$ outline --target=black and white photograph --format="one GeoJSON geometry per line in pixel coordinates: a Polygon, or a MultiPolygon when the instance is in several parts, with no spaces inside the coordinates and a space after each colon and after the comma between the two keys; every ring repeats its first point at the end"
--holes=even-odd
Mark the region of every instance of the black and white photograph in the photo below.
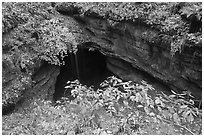
{"type": "Polygon", "coordinates": [[[2,103],[1,108],[1,135],[7,135],[202,135],[202,10],[202,1],[154,1],[60,1],[2,1],[1,6],[1,63],[1,99],[2,103]]]}

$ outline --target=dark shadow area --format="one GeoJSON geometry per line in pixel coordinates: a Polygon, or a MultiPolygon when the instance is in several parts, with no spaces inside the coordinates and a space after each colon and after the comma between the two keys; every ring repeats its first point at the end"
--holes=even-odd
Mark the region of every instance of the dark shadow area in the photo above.
{"type": "Polygon", "coordinates": [[[2,109],[2,115],[8,115],[12,113],[13,113],[13,112],[15,109],[15,105],[13,104],[9,105],[6,107],[8,108],[2,109]]]}
{"type": "Polygon", "coordinates": [[[103,54],[96,50],[94,51],[90,51],[87,49],[79,49],[79,50],[77,53],[78,60],[79,74],[79,79],[82,84],[87,84],[85,85],[89,86],[93,85],[95,87],[93,88],[98,88],[99,84],[105,79],[109,76],[114,74],[108,70],[106,66],[106,58],[103,54]]]}
{"type": "MultiPolygon", "coordinates": [[[[57,80],[55,87],[54,99],[55,101],[60,99],[60,98],[64,96],[65,87],[68,80],[69,81],[79,79],[80,83],[89,86],[93,85],[96,90],[99,87],[100,83],[104,80],[109,76],[113,75],[113,73],[108,70],[106,66],[106,58],[103,54],[96,50],[92,51],[88,51],[90,50],[86,48],[82,48],[78,49],[77,54],[71,53],[66,57],[64,58],[65,64],[66,65],[61,66],[60,74],[58,75],[57,80]]],[[[66,95],[69,99],[73,99],[73,97],[71,97],[71,93],[66,94],[66,95]]]]}
{"type": "MultiPolygon", "coordinates": [[[[72,53],[68,54],[68,56],[64,58],[65,64],[66,65],[61,66],[61,71],[57,78],[57,81],[55,87],[54,99],[55,101],[61,99],[61,97],[67,97],[71,100],[74,99],[71,95],[70,89],[65,89],[65,88],[67,81],[72,81],[78,79],[82,85],[93,86],[95,90],[96,89],[99,88],[100,83],[104,81],[107,77],[114,75],[116,75],[123,79],[124,81],[128,81],[130,80],[138,83],[142,80],[144,80],[155,88],[156,91],[161,91],[167,95],[171,95],[172,94],[171,89],[168,84],[158,80],[151,76],[147,73],[143,71],[138,70],[133,67],[128,63],[124,61],[120,60],[119,61],[118,63],[116,60],[116,65],[112,64],[113,71],[114,73],[111,72],[107,67],[107,62],[111,65],[106,56],[99,52],[98,50],[90,51],[86,48],[79,48],[77,52],[77,54],[72,53]],[[122,63],[122,65],[118,64],[122,63]],[[66,92],[65,94],[65,90],[67,90],[66,92]]],[[[153,97],[156,95],[156,92],[150,92],[153,97]]],[[[196,106],[201,106],[196,103],[195,101],[195,103],[196,106]]]]}

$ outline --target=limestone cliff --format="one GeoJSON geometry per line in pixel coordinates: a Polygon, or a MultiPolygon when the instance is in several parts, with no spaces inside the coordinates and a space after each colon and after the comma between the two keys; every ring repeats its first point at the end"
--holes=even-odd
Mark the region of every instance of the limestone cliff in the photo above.
{"type": "MultiPolygon", "coordinates": [[[[199,34],[201,29],[194,29],[197,33],[191,33],[191,28],[194,27],[191,21],[190,27],[188,22],[183,19],[182,9],[185,9],[186,4],[177,3],[178,9],[174,9],[176,6],[175,2],[170,4],[175,4],[175,6],[170,6],[166,3],[159,5],[151,4],[127,3],[61,3],[56,6],[58,12],[67,16],[72,16],[86,31],[91,37],[91,41],[97,44],[92,44],[95,48],[99,49],[108,56],[113,56],[124,60],[132,64],[133,67],[146,72],[150,75],[166,83],[175,90],[187,90],[192,92],[197,97],[199,97],[201,93],[202,75],[202,53],[201,38],[199,34]],[[187,37],[190,35],[197,35],[197,41],[193,41],[187,37]],[[173,22],[171,19],[175,16],[181,22],[173,22]],[[151,6],[152,10],[146,11],[148,9],[148,5],[151,6]],[[168,25],[170,30],[164,30],[168,25]],[[173,30],[171,27],[175,25],[173,30]],[[162,7],[164,11],[162,13],[162,7]],[[178,13],[173,14],[174,12],[178,13]]],[[[120,67],[119,63],[112,63],[119,66],[120,67]]]]}
{"type": "MultiPolygon", "coordinates": [[[[108,3],[30,3],[3,3],[2,6],[2,52],[2,68],[3,74],[2,79],[3,83],[2,92],[3,109],[7,107],[11,104],[16,104],[28,90],[34,86],[34,76],[42,65],[42,60],[55,65],[62,65],[63,62],[61,61],[68,52],[77,52],[77,46],[84,46],[95,48],[110,58],[108,62],[109,69],[114,71],[114,67],[124,67],[123,64],[111,59],[112,57],[124,60],[126,62],[130,63],[132,67],[143,71],[156,78],[166,83],[174,89],[185,90],[189,90],[197,97],[201,97],[202,79],[202,35],[201,31],[202,17],[202,3],[108,3]]],[[[52,79],[54,83],[59,72],[56,72],[52,79]]]]}

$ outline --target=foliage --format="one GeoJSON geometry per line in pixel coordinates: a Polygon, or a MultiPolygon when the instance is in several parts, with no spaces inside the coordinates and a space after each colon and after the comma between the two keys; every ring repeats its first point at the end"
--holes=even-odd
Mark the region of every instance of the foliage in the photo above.
{"type": "Polygon", "coordinates": [[[10,104],[15,104],[22,98],[22,94],[24,94],[21,92],[28,88],[30,88],[31,84],[31,80],[29,76],[23,75],[19,77],[18,77],[14,80],[12,85],[10,85],[10,87],[3,90],[2,93],[2,106],[5,107],[3,106],[8,106],[10,104]]]}
{"type": "Polygon", "coordinates": [[[184,4],[181,8],[179,12],[182,14],[180,15],[186,15],[187,19],[188,18],[193,15],[196,14],[196,18],[199,20],[203,19],[202,18],[202,4],[198,2],[194,3],[193,4],[191,3],[181,3],[184,4]]]}
{"type": "Polygon", "coordinates": [[[191,99],[189,99],[189,93],[187,92],[183,94],[178,94],[174,92],[173,92],[174,94],[168,96],[162,93],[162,98],[157,97],[155,98],[155,102],[159,111],[159,113],[164,117],[162,118],[168,119],[172,119],[175,123],[179,124],[187,122],[191,122],[195,119],[193,118],[199,115],[198,107],[197,109],[194,105],[194,101],[191,99]],[[188,97],[187,99],[185,98],[188,97]]]}
{"type": "MultiPolygon", "coordinates": [[[[18,3],[13,2],[8,3],[4,2],[2,15],[3,27],[3,46],[4,51],[9,51],[13,58],[19,59],[19,64],[22,68],[26,68],[26,66],[32,66],[38,58],[48,61],[53,64],[61,64],[58,58],[58,56],[64,57],[67,51],[73,48],[74,52],[77,50],[76,45],[81,43],[90,41],[91,38],[86,35],[73,19],[65,19],[57,14],[51,3],[36,3],[38,2],[18,3]],[[9,36],[5,33],[10,32],[9,36]],[[67,23],[63,23],[64,20],[67,23]],[[13,32],[9,31],[13,29],[13,32]]],[[[181,51],[184,45],[188,45],[201,44],[202,36],[200,32],[190,34],[188,33],[190,22],[182,20],[183,15],[190,17],[195,14],[198,19],[201,19],[202,15],[202,10],[201,3],[190,3],[192,4],[184,3],[185,4],[179,3],[119,3],[61,3],[61,5],[69,7],[71,5],[78,9],[82,15],[90,16],[93,13],[112,21],[127,21],[131,20],[134,22],[143,22],[162,32],[162,38],[169,37],[166,40],[170,41],[172,55],[174,55],[176,51],[181,51]]]]}
{"type": "Polygon", "coordinates": [[[82,43],[89,40],[82,30],[73,19],[69,18],[65,18],[62,16],[58,15],[50,3],[38,3],[33,2],[29,3],[3,3],[3,24],[4,22],[3,30],[8,30],[4,32],[7,32],[12,29],[8,35],[5,34],[3,38],[3,50],[7,51],[10,54],[16,56],[12,58],[19,58],[21,67],[29,66],[34,63],[35,59],[42,59],[56,65],[60,65],[61,63],[59,59],[58,60],[59,56],[64,57],[68,51],[76,52],[77,48],[76,48],[78,44],[82,43]],[[21,18],[25,20],[22,22],[16,22],[15,26],[10,25],[8,24],[12,24],[12,21],[20,20],[21,18]],[[27,56],[27,59],[25,60],[24,56],[27,56]]]}
{"type": "Polygon", "coordinates": [[[30,2],[24,3],[26,2],[3,2],[2,5],[2,25],[3,25],[2,29],[3,33],[5,33],[16,27],[20,24],[24,24],[25,23],[34,21],[37,19],[39,22],[45,19],[49,19],[50,17],[50,13],[53,12],[50,6],[51,6],[50,3],[46,3],[30,2]]]}
{"type": "Polygon", "coordinates": [[[33,108],[28,111],[26,110],[25,109],[24,113],[14,113],[10,115],[12,116],[4,118],[5,122],[4,123],[11,120],[12,124],[11,122],[10,125],[5,125],[5,127],[3,123],[4,130],[3,134],[50,134],[55,134],[57,131],[59,135],[61,129],[63,132],[63,127],[65,132],[66,128],[68,128],[69,130],[70,127],[66,125],[69,124],[71,125],[69,120],[70,115],[64,113],[64,110],[54,108],[49,101],[35,100],[29,107],[33,108]],[[10,126],[15,126],[15,128],[9,127],[10,126]],[[8,127],[9,129],[9,130],[7,129],[8,127]]]}
{"type": "Polygon", "coordinates": [[[3,29],[3,38],[2,43],[3,41],[2,47],[4,55],[5,53],[9,54],[10,57],[13,61],[16,67],[19,68],[18,72],[21,72],[23,68],[28,74],[33,72],[33,65],[36,64],[36,63],[38,59],[38,55],[33,51],[32,47],[38,45],[38,43],[35,38],[33,34],[35,34],[35,29],[45,20],[47,20],[51,18],[51,12],[53,12],[49,3],[35,3],[37,2],[25,3],[5,2],[2,6],[3,10],[2,14],[3,16],[2,20],[4,25],[3,26],[2,31],[3,29]]]}
{"type": "Polygon", "coordinates": [[[47,61],[51,63],[51,64],[60,65],[62,64],[59,59],[63,60],[64,56],[66,56],[68,51],[69,52],[74,52],[74,54],[77,50],[77,45],[78,45],[87,41],[88,41],[88,35],[84,34],[82,29],[78,27],[78,25],[74,20],[70,18],[66,18],[62,16],[58,17],[56,17],[41,24],[39,28],[36,33],[39,35],[39,43],[41,46],[36,47],[40,56],[40,58],[47,61]]]}
{"type": "Polygon", "coordinates": [[[62,7],[64,11],[68,10],[68,13],[72,13],[71,10],[78,10],[78,12],[73,12],[73,14],[81,14],[81,16],[89,16],[106,19],[113,23],[110,24],[116,24],[113,22],[122,22],[127,21],[141,24],[145,25],[145,24],[158,31],[161,39],[164,40],[163,37],[169,37],[168,41],[171,43],[165,46],[171,46],[171,54],[174,55],[177,50],[181,52],[184,45],[189,45],[189,40],[191,45],[199,45],[201,42],[201,23],[198,27],[198,29],[194,29],[194,33],[199,32],[198,36],[195,41],[191,38],[189,39],[190,30],[197,24],[193,24],[192,21],[195,20],[201,21],[202,15],[202,3],[185,3],[175,2],[167,3],[163,2],[159,3],[153,2],[134,3],[122,2],[110,2],[106,3],[106,2],[99,3],[95,2],[89,3],[85,3],[58,3],[55,9],[59,11],[60,7],[62,7]],[[183,19],[184,14],[185,15],[190,18],[192,15],[196,15],[196,19],[189,20],[183,19]]]}
{"type": "MultiPolygon", "coordinates": [[[[11,73],[16,76],[19,81],[15,83],[10,80],[10,84],[8,88],[4,87],[3,90],[3,106],[6,106],[6,104],[15,103],[19,101],[22,97],[23,91],[29,87],[28,84],[23,83],[20,79],[28,76],[30,80],[31,77],[39,66],[42,59],[52,64],[58,65],[62,64],[63,57],[69,52],[76,52],[78,44],[91,40],[83,32],[83,31],[73,19],[68,17],[66,18],[57,14],[51,3],[26,2],[20,3],[22,2],[6,2],[2,4],[3,11],[2,14],[2,20],[3,24],[2,29],[3,36],[2,41],[3,59],[2,57],[3,64],[5,64],[8,68],[3,68],[3,79],[7,79],[6,77],[11,73]],[[12,65],[10,68],[7,66],[12,65]]],[[[32,83],[29,79],[29,85],[32,83]]],[[[3,81],[6,83],[9,81],[3,81]]]]}
{"type": "Polygon", "coordinates": [[[22,97],[22,92],[26,89],[30,87],[31,83],[31,76],[38,65],[40,61],[37,54],[32,50],[32,46],[39,44],[33,36],[35,30],[43,21],[51,18],[51,13],[55,11],[51,9],[50,3],[40,3],[32,2],[28,3],[20,2],[19,3],[13,2],[3,2],[2,5],[2,48],[3,52],[2,57],[2,61],[5,67],[3,67],[3,80],[4,78],[3,84],[6,84],[3,88],[3,106],[7,104],[14,104],[19,101],[22,97]],[[9,80],[5,80],[12,75],[15,76],[15,80],[11,79],[9,80]]]}
{"type": "Polygon", "coordinates": [[[22,97],[22,91],[30,87],[32,82],[30,75],[19,72],[21,70],[19,70],[20,68],[13,63],[16,62],[12,60],[8,54],[4,54],[2,57],[3,62],[2,63],[2,73],[3,77],[2,78],[2,105],[4,110],[4,106],[6,106],[14,104],[19,101],[22,97]]]}
{"type": "Polygon", "coordinates": [[[184,123],[183,119],[191,119],[189,121],[193,121],[193,117],[196,117],[198,113],[192,105],[184,99],[175,99],[176,95],[172,95],[168,96],[164,94],[154,98],[148,95],[148,92],[154,90],[152,86],[143,81],[141,85],[131,82],[132,81],[125,82],[115,77],[110,77],[99,85],[101,88],[96,91],[91,87],[88,87],[80,84],[78,80],[74,81],[68,81],[65,89],[72,89],[71,92],[75,99],[70,101],[69,99],[65,97],[53,104],[51,102],[37,99],[32,103],[21,111],[21,113],[14,113],[9,116],[3,117],[3,134],[44,134],[49,135],[56,134],[54,135],[65,134],[114,134],[148,134],[150,128],[158,127],[160,132],[153,133],[155,134],[179,134],[174,131],[172,126],[165,124],[164,119],[170,120],[178,125],[184,123]]]}
{"type": "MultiPolygon", "coordinates": [[[[152,99],[148,94],[148,90],[152,90],[151,86],[144,82],[142,86],[131,82],[124,82],[114,77],[109,79],[101,84],[101,88],[94,92],[93,88],[84,86],[79,83],[75,82],[68,85],[75,89],[71,93],[77,97],[72,102],[64,99],[54,106],[49,102],[42,100],[38,100],[29,106],[25,113],[14,113],[3,118],[3,134],[121,134],[132,134],[137,133],[143,123],[139,120],[149,118],[150,123],[156,119],[156,121],[164,119],[170,120],[178,125],[188,122],[192,122],[199,112],[192,104],[190,99],[186,101],[182,96],[174,95],[167,96],[162,94],[152,99]],[[144,117],[141,117],[142,113],[144,117]]],[[[31,82],[31,76],[34,72],[34,68],[40,59],[44,60],[56,65],[61,65],[59,57],[63,58],[68,51],[76,52],[78,44],[91,41],[91,38],[84,33],[82,29],[73,18],[60,16],[55,10],[50,3],[35,3],[37,2],[22,3],[4,2],[2,5],[2,47],[3,53],[2,57],[3,64],[6,64],[9,71],[3,69],[3,80],[9,72],[15,73],[16,79],[11,83],[10,90],[4,88],[2,98],[3,104],[16,103],[24,90],[30,86],[31,82]]],[[[81,15],[86,16],[94,15],[108,19],[114,22],[123,21],[132,21],[138,23],[144,23],[151,26],[162,34],[162,38],[165,37],[170,41],[172,53],[181,50],[184,45],[201,45],[202,35],[199,28],[196,33],[189,33],[189,29],[192,24],[190,17],[195,14],[198,20],[202,18],[201,9],[201,3],[184,4],[181,8],[176,8],[177,13],[172,12],[172,8],[180,4],[178,3],[67,3],[63,5],[73,5],[78,8],[81,15]],[[181,18],[186,15],[187,20],[181,18]]],[[[139,134],[143,134],[140,129],[139,134]]]]}
{"type": "MultiPolygon", "coordinates": [[[[84,102],[89,96],[93,102],[91,104],[97,108],[93,109],[97,109],[102,106],[108,109],[111,114],[115,113],[119,113],[119,106],[121,105],[128,108],[135,107],[139,108],[143,108],[147,115],[161,115],[163,118],[172,120],[178,124],[181,124],[181,122],[192,122],[197,115],[199,114],[198,109],[194,106],[194,102],[190,97],[189,93],[187,92],[183,94],[177,94],[172,91],[174,94],[168,96],[163,93],[153,99],[148,95],[148,90],[154,90],[152,86],[143,81],[143,85],[134,84],[132,81],[127,82],[123,82],[119,79],[115,77],[110,77],[105,82],[101,83],[102,90],[97,90],[97,92],[88,89],[88,90],[77,82],[75,84],[75,89],[71,91],[73,95],[78,97],[74,100],[83,104],[83,100],[84,102]],[[188,96],[188,100],[186,100],[185,96],[188,96]],[[159,111],[155,114],[155,110],[159,111]],[[117,87],[120,86],[120,88],[117,87]]],[[[70,88],[68,85],[66,88],[70,88]]],[[[73,88],[73,85],[70,87],[73,88]]]]}

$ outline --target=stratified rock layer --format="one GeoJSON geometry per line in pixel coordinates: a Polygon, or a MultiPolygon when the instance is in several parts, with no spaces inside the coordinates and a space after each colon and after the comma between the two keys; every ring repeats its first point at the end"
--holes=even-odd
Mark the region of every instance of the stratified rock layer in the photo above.
{"type": "Polygon", "coordinates": [[[60,72],[60,68],[59,66],[51,65],[47,63],[44,63],[37,72],[33,75],[33,79],[34,83],[32,88],[26,90],[24,94],[24,100],[20,106],[19,108],[18,106],[16,111],[17,111],[21,112],[26,110],[27,109],[32,109],[32,103],[37,99],[42,100],[46,100],[53,101],[53,95],[55,91],[55,84],[58,76],[60,72]]]}
{"type": "MultiPolygon", "coordinates": [[[[57,9],[60,12],[74,17],[78,23],[82,26],[91,37],[90,41],[86,42],[93,42],[92,46],[98,49],[102,52],[108,56],[113,56],[124,60],[129,63],[135,68],[144,71],[150,75],[160,80],[169,85],[173,89],[178,91],[182,91],[187,90],[192,92],[195,97],[200,98],[201,92],[202,76],[201,78],[202,70],[202,49],[200,45],[188,46],[184,46],[181,53],[177,52],[173,57],[171,54],[171,43],[167,43],[169,41],[161,37],[159,31],[141,23],[136,23],[125,21],[118,22],[116,21],[112,22],[107,18],[103,18],[98,15],[93,11],[89,14],[84,13],[83,15],[76,12],[72,12],[74,7],[70,8],[69,6],[58,6],[57,9]]],[[[75,8],[77,11],[77,6],[75,8]]]]}
{"type": "MultiPolygon", "coordinates": [[[[165,83],[177,91],[182,90],[190,90],[197,98],[201,98],[202,78],[202,35],[201,31],[202,17],[202,12],[197,13],[191,17],[184,12],[193,4],[194,9],[193,13],[198,10],[202,11],[201,3],[122,3],[30,3],[3,3],[2,6],[2,67],[2,101],[3,109],[16,104],[28,90],[32,90],[33,83],[32,82],[35,74],[42,64],[42,60],[57,65],[62,65],[61,59],[69,52],[77,52],[77,46],[84,45],[98,50],[107,56],[122,60],[128,63],[134,68],[144,72],[165,83]],[[172,51],[176,54],[172,56],[172,51]]],[[[109,69],[117,73],[119,69],[129,70],[127,66],[122,62],[111,59],[108,59],[109,69]]],[[[44,89],[42,84],[36,89],[44,89]]],[[[50,83],[55,83],[54,76],[50,83]]],[[[53,95],[53,88],[49,96],[53,95]]],[[[57,78],[58,73],[53,72],[57,78]]],[[[47,77],[49,80],[49,73],[47,77]]],[[[47,81],[45,77],[44,81],[47,81]]]]}

